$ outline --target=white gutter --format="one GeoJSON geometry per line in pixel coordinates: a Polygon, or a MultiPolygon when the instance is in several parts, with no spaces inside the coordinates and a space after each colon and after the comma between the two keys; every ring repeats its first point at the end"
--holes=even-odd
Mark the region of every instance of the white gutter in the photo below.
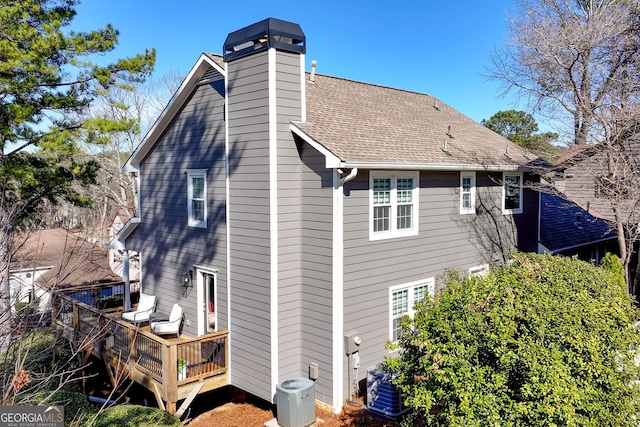
{"type": "Polygon", "coordinates": [[[454,171],[468,170],[469,171],[527,171],[532,169],[522,165],[497,165],[475,164],[457,164],[435,163],[401,163],[379,162],[363,162],[345,161],[318,142],[298,127],[293,121],[290,125],[290,130],[310,145],[325,157],[325,167],[329,168],[362,169],[391,170],[411,170],[454,171]]]}
{"type": "Polygon", "coordinates": [[[492,165],[470,164],[451,164],[429,163],[386,163],[364,162],[360,162],[342,161],[338,166],[342,168],[357,168],[366,169],[389,170],[422,170],[445,171],[459,171],[463,170],[470,171],[525,171],[531,169],[521,165],[492,165]]]}

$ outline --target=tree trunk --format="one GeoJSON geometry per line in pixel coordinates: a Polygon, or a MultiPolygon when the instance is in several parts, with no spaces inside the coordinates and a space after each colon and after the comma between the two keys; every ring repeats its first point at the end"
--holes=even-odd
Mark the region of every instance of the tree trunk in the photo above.
{"type": "Polygon", "coordinates": [[[10,222],[10,214],[2,205],[0,215],[0,354],[4,353],[8,348],[11,341],[12,328],[11,321],[11,300],[9,274],[9,269],[12,253],[12,242],[13,244],[10,222]]]}

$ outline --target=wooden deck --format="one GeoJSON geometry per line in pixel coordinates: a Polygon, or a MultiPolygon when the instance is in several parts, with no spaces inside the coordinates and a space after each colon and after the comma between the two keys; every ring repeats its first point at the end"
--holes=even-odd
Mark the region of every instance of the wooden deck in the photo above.
{"type": "Polygon", "coordinates": [[[61,290],[54,293],[53,322],[67,340],[87,358],[93,355],[103,360],[114,385],[126,377],[142,385],[154,393],[160,407],[180,417],[198,394],[228,385],[228,332],[219,332],[192,338],[183,336],[168,339],[151,333],[148,326],[137,326],[121,319],[122,305],[117,304],[120,282],[88,288],[77,288],[61,290]],[[177,403],[182,400],[182,405],[178,408],[177,403]]]}

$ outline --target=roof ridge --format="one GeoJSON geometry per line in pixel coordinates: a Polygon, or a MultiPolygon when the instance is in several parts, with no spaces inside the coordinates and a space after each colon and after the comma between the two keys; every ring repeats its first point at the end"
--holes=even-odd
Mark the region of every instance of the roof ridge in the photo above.
{"type": "MultiPolygon", "coordinates": [[[[450,108],[454,108],[444,102],[435,96],[425,92],[421,92],[409,89],[399,88],[376,83],[371,83],[352,79],[348,78],[329,75],[315,72],[315,77],[324,77],[339,80],[350,82],[363,85],[377,87],[394,91],[404,92],[417,95],[426,96],[432,98],[449,107],[450,108]]],[[[310,75],[310,71],[305,71],[305,75],[310,75]]]]}

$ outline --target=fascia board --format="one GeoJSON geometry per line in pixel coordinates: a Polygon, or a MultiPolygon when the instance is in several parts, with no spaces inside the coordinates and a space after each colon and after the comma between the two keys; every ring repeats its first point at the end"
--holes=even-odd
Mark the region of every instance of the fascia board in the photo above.
{"type": "Polygon", "coordinates": [[[520,165],[492,165],[470,164],[444,164],[436,163],[432,164],[426,163],[385,163],[365,162],[343,161],[336,167],[345,168],[373,169],[386,170],[422,170],[445,171],[530,171],[533,169],[520,165]]]}
{"type": "Polygon", "coordinates": [[[409,163],[396,163],[343,161],[339,157],[303,131],[292,122],[290,126],[291,131],[308,143],[321,154],[325,157],[326,168],[343,168],[348,169],[352,168],[367,169],[392,170],[422,170],[445,171],[532,171],[533,169],[529,167],[521,165],[494,165],[472,164],[409,163]]]}
{"type": "Polygon", "coordinates": [[[585,246],[592,245],[609,241],[616,239],[616,236],[612,236],[610,237],[604,238],[584,243],[555,249],[551,250],[552,249],[548,249],[551,254],[557,254],[564,251],[576,249],[585,246]]]}
{"type": "Polygon", "coordinates": [[[309,144],[321,154],[325,157],[325,163],[327,168],[335,168],[339,166],[342,160],[321,144],[304,132],[293,123],[291,123],[290,128],[293,133],[297,135],[309,144]]]}
{"type": "Polygon", "coordinates": [[[125,243],[126,239],[138,226],[141,222],[141,219],[138,217],[132,217],[127,222],[107,246],[108,249],[119,250],[123,250],[127,248],[125,243]]]}
{"type": "Polygon", "coordinates": [[[209,67],[213,67],[224,78],[227,72],[205,54],[202,54],[179,88],[174,94],[161,114],[122,168],[122,172],[134,172],[139,170],[139,165],[142,160],[149,152],[155,144],[157,140],[180,110],[201,78],[209,67]]]}

